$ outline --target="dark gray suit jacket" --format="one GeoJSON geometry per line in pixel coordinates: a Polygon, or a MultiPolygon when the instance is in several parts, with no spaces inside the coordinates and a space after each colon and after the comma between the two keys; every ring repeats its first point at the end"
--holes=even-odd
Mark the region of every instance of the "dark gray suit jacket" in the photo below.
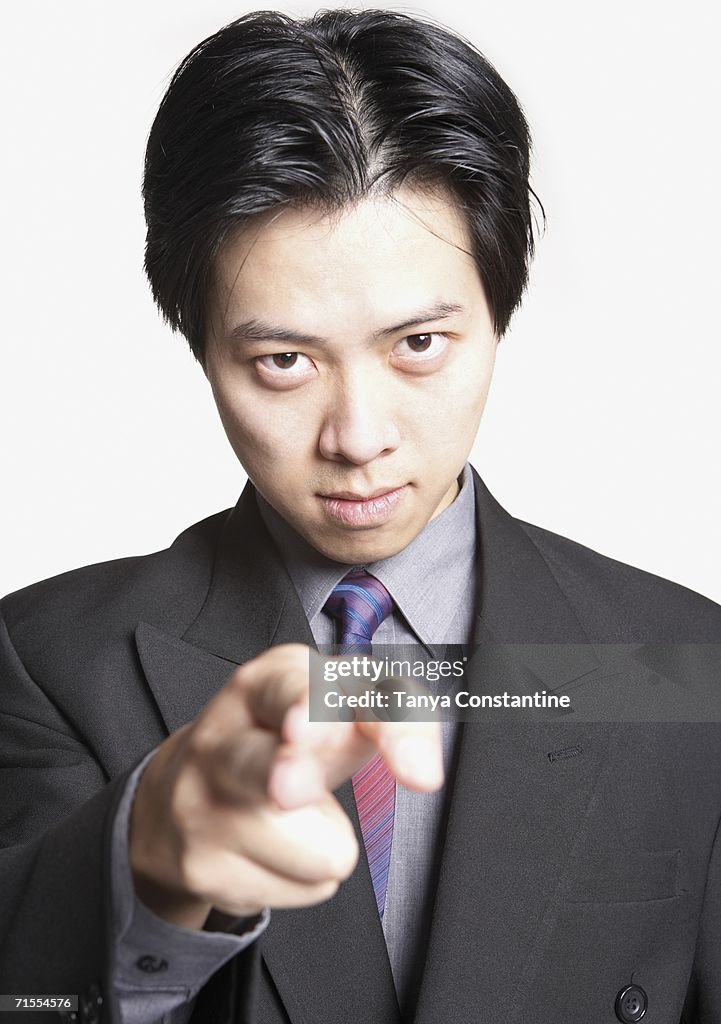
{"type": "MultiPolygon", "coordinates": [[[[721,1007],[721,725],[595,723],[495,719],[464,723],[426,963],[415,1019],[418,1024],[613,1022],[616,994],[633,981],[648,995],[647,1024],[720,1024],[721,1007]]],[[[86,1021],[102,994],[102,1021],[118,1022],[117,1007],[108,979],[109,919],[109,825],[127,776],[145,753],[198,713],[238,664],[276,643],[314,641],[296,594],[263,526],[250,485],[235,508],[188,528],[167,551],[84,568],[19,591],[3,600],[0,631],[0,992],[85,993],[86,1021]]],[[[475,474],[480,550],[475,639],[532,643],[721,643],[721,607],[692,592],[509,516],[475,474]]],[[[193,1022],[247,1021],[256,1024],[398,1024],[397,1002],[367,866],[364,860],[334,898],[318,907],[275,912],[262,939],[215,974],[200,996],[193,1022]]],[[[591,646],[580,646],[572,675],[592,672],[598,664],[591,646]]],[[[349,782],[337,794],[358,829],[349,782]]],[[[481,670],[471,662],[469,689],[482,690],[481,670]]],[[[53,1015],[22,1014],[26,1024],[54,1019],[53,1015]]]]}

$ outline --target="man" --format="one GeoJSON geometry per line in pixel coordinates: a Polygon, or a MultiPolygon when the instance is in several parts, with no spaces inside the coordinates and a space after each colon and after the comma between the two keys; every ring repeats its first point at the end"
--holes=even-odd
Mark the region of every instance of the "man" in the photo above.
{"type": "MultiPolygon", "coordinates": [[[[637,1021],[707,1024],[721,1019],[721,840],[721,734],[715,722],[641,725],[524,718],[457,722],[309,721],[309,651],[318,644],[414,644],[435,658],[450,644],[570,644],[576,660],[553,686],[597,674],[604,644],[679,644],[680,674],[694,682],[703,674],[686,645],[715,645],[721,638],[721,609],[700,596],[513,518],[499,506],[466,461],[482,415],[498,344],[523,293],[532,245],[527,124],[513,94],[483,56],[445,30],[397,14],[332,12],[301,22],[266,12],[242,18],[194,48],[173,78],[149,137],[144,187],[148,231],[146,266],[154,297],[171,325],[185,334],[209,381],[228,437],[250,480],[236,508],[189,528],[165,552],[86,568],[12,594],[2,604],[2,880],[0,987],[5,993],[81,993],[77,1020],[246,1022],[637,1021]]],[[[480,693],[487,682],[482,658],[469,657],[467,690],[480,693]]]]}

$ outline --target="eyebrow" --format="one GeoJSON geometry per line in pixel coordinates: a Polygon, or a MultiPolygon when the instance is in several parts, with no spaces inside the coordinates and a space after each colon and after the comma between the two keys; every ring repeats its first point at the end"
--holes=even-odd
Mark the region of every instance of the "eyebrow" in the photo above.
{"type": "MultiPolygon", "coordinates": [[[[264,341],[274,341],[292,344],[325,344],[326,339],[280,326],[258,318],[250,318],[236,324],[228,334],[228,340],[232,343],[264,341]]],[[[391,326],[382,328],[374,332],[373,336],[376,340],[387,337],[422,323],[440,320],[467,311],[462,304],[455,302],[437,302],[430,306],[417,311],[402,321],[391,326]]]]}

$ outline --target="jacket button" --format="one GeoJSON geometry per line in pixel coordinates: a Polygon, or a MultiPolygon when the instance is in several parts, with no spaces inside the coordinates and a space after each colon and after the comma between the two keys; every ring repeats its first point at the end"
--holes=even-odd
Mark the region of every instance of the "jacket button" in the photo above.
{"type": "Polygon", "coordinates": [[[637,985],[630,985],[620,990],[617,995],[614,1008],[618,1020],[625,1024],[634,1024],[639,1021],[645,1016],[648,1005],[648,999],[645,990],[637,985]]]}

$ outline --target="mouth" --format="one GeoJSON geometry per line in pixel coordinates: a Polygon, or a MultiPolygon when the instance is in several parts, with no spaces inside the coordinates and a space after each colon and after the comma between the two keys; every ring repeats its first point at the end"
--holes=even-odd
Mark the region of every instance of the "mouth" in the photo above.
{"type": "Polygon", "coordinates": [[[367,494],[363,494],[350,491],[341,491],[318,495],[322,498],[355,501],[368,501],[400,489],[395,486],[385,486],[377,489],[367,494]]]}
{"type": "Polygon", "coordinates": [[[349,491],[342,491],[318,495],[324,514],[336,525],[354,528],[364,528],[382,525],[389,520],[403,500],[409,488],[408,483],[399,486],[378,488],[366,494],[349,491]]]}

